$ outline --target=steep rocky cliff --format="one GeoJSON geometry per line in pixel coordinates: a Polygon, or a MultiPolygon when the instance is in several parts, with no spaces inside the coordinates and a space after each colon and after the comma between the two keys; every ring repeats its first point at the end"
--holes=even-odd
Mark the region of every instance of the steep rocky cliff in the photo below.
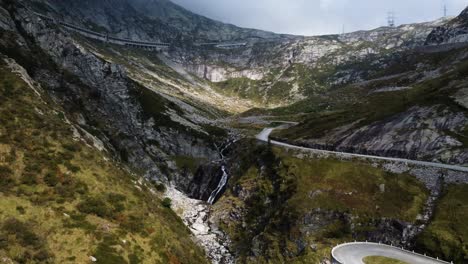
{"type": "Polygon", "coordinates": [[[132,39],[147,41],[170,41],[180,45],[185,41],[189,43],[193,42],[234,41],[249,38],[270,38],[275,39],[283,37],[273,33],[252,29],[246,29],[212,20],[193,13],[167,0],[153,0],[149,1],[137,0],[97,1],[86,1],[66,2],[55,0],[31,0],[32,6],[35,10],[63,19],[74,24],[87,26],[94,30],[105,32],[132,39]]]}
{"type": "Polygon", "coordinates": [[[468,42],[468,9],[466,9],[455,19],[454,19],[445,25],[440,27],[437,27],[428,37],[426,44],[430,45],[446,43],[453,43],[468,42]]]}
{"type": "MultiPolygon", "coordinates": [[[[145,261],[153,263],[207,263],[203,249],[193,241],[192,234],[170,208],[170,203],[164,201],[161,186],[145,180],[129,170],[125,164],[115,160],[115,156],[101,148],[100,141],[87,134],[80,125],[70,122],[69,113],[56,103],[44,86],[36,82],[21,65],[1,53],[0,61],[0,262],[5,263],[137,263],[145,261]]],[[[2,41],[6,40],[2,34],[2,41]]]]}
{"type": "Polygon", "coordinates": [[[175,98],[159,93],[144,86],[130,78],[124,67],[109,62],[97,56],[78,43],[66,32],[42,20],[18,4],[6,3],[2,10],[4,22],[1,44],[3,53],[26,65],[27,69],[35,80],[42,84],[44,88],[52,94],[55,99],[63,105],[69,114],[69,118],[83,129],[104,143],[106,149],[141,172],[147,177],[166,182],[173,179],[183,185],[191,181],[177,176],[178,169],[173,157],[187,156],[196,159],[217,159],[218,153],[214,144],[218,135],[221,143],[226,134],[221,128],[213,129],[211,118],[203,117],[207,113],[196,110],[193,106],[186,104],[175,98]]]}

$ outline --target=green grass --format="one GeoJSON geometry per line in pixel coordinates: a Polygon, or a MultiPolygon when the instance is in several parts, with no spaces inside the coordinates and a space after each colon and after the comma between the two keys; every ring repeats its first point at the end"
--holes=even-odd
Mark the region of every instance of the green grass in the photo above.
{"type": "Polygon", "coordinates": [[[327,210],[347,212],[374,218],[388,217],[413,222],[421,211],[427,196],[426,188],[412,176],[388,173],[359,161],[341,161],[330,159],[326,160],[312,159],[301,159],[292,157],[280,151],[282,165],[279,169],[282,175],[295,175],[295,180],[299,182],[295,193],[288,202],[301,212],[307,212],[315,208],[321,208],[327,210]],[[381,184],[386,185],[383,193],[378,189],[381,184]],[[312,200],[310,197],[310,193],[317,193],[312,200]]]}
{"type": "Polygon", "coordinates": [[[363,260],[365,264],[408,264],[408,263],[394,259],[385,257],[375,256],[370,256],[363,259],[363,260]]]}
{"type": "Polygon", "coordinates": [[[64,114],[56,114],[62,110],[45,95],[40,98],[15,74],[11,73],[2,61],[0,65],[0,133],[0,208],[0,258],[7,258],[19,263],[88,263],[90,255],[96,257],[99,263],[206,263],[204,251],[192,242],[190,232],[172,210],[163,205],[161,196],[148,191],[153,185],[145,181],[137,188],[135,183],[138,178],[129,174],[122,166],[105,160],[104,154],[73,138],[73,132],[70,126],[64,122],[64,114]]]}
{"type": "Polygon", "coordinates": [[[214,87],[220,92],[226,95],[250,100],[259,104],[269,105],[280,104],[284,104],[290,100],[290,92],[296,83],[299,87],[299,92],[308,95],[316,94],[330,88],[326,83],[326,78],[333,72],[334,68],[326,67],[319,69],[314,69],[302,64],[294,64],[285,69],[282,77],[289,78],[293,80],[288,82],[277,79],[282,70],[278,68],[274,68],[261,80],[252,80],[244,77],[238,78],[234,78],[218,83],[214,83],[214,87]]]}
{"type": "Polygon", "coordinates": [[[465,263],[468,259],[468,226],[466,223],[468,212],[468,185],[448,185],[444,191],[443,195],[436,208],[435,212],[434,219],[418,238],[416,243],[419,251],[424,252],[428,252],[431,256],[435,256],[456,263],[465,263]]]}

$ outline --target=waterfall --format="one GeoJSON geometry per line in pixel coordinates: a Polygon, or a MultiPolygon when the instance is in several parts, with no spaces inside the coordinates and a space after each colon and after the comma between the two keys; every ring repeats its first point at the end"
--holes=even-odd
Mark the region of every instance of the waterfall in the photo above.
{"type": "MultiPolygon", "coordinates": [[[[229,176],[224,165],[221,168],[221,169],[223,173],[222,177],[215,190],[213,190],[207,202],[210,204],[213,204],[219,193],[220,193],[227,183],[229,176]]],[[[215,147],[218,149],[221,161],[224,163],[225,162],[225,158],[224,153],[231,145],[237,141],[237,139],[235,139],[231,141],[228,141],[226,145],[223,146],[225,147],[218,147],[215,143],[215,147]]]]}
{"type": "Polygon", "coordinates": [[[216,198],[221,191],[227,183],[228,177],[229,177],[227,173],[224,165],[223,164],[222,169],[223,175],[217,187],[211,194],[208,200],[209,205],[210,204],[213,204],[216,198]]]}

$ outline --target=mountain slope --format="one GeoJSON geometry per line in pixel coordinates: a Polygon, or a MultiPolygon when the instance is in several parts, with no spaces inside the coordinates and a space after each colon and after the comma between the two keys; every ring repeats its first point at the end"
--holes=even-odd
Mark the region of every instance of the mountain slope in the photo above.
{"type": "MultiPolygon", "coordinates": [[[[26,73],[42,87],[44,94],[50,96],[52,102],[63,108],[68,122],[96,148],[104,152],[111,166],[123,166],[137,175],[112,172],[109,181],[118,181],[111,177],[127,177],[129,181],[145,182],[142,178],[147,179],[152,184],[137,184],[136,189],[142,189],[148,199],[140,200],[142,211],[136,210],[140,205],[135,202],[128,190],[116,191],[117,199],[112,192],[108,195],[98,182],[109,186],[114,185],[99,177],[99,171],[90,179],[89,188],[97,191],[82,197],[83,201],[75,200],[70,210],[81,210],[76,225],[87,225],[82,214],[97,215],[115,223],[124,221],[137,230],[149,228],[149,234],[155,232],[161,234],[148,242],[147,232],[143,233],[143,241],[130,253],[122,252],[119,240],[121,230],[116,226],[116,232],[103,237],[99,234],[87,250],[103,262],[109,259],[110,263],[123,263],[127,260],[137,264],[141,258],[149,263],[203,263],[206,257],[199,248],[193,245],[187,229],[179,230],[180,219],[169,209],[171,199],[165,199],[161,206],[158,198],[164,194],[152,195],[146,188],[152,186],[163,191],[166,186],[176,187],[196,198],[206,200],[218,185],[221,166],[220,152],[228,138],[228,130],[218,126],[215,120],[225,114],[212,106],[196,100],[192,100],[169,89],[179,86],[187,86],[187,81],[155,58],[149,63],[153,68],[143,76],[134,76],[133,68],[122,62],[121,52],[132,52],[127,49],[100,49],[81,37],[66,31],[56,25],[40,18],[19,1],[0,1],[0,53],[13,59],[25,68],[26,73]],[[203,164],[206,170],[203,174],[203,179],[196,178],[197,168],[203,164]],[[155,217],[165,218],[167,222],[153,220],[152,212],[155,217]],[[133,209],[124,215],[118,214],[128,207],[133,209]],[[152,208],[156,205],[164,210],[160,213],[152,208]],[[143,222],[147,220],[154,222],[148,226],[143,222]],[[153,78],[149,82],[144,77],[149,75],[153,78]],[[196,191],[189,188],[194,185],[198,185],[196,191]],[[158,250],[152,250],[149,246],[157,246],[158,250]]],[[[218,255],[219,245],[216,236],[223,236],[219,230],[216,234],[212,233],[204,247],[208,256],[218,255]]],[[[180,202],[188,199],[185,195],[172,192],[164,193],[180,202]]],[[[99,170],[107,169],[84,162],[80,167],[99,170]]],[[[42,185],[30,187],[28,194],[42,191],[42,185]]],[[[67,250],[57,262],[62,263],[64,258],[74,256],[67,250]]],[[[29,173],[43,173],[41,167],[35,166],[29,173]]],[[[32,157],[33,162],[41,162],[44,157],[32,157]]],[[[67,163],[71,170],[78,170],[75,165],[67,163]]],[[[67,215],[74,217],[76,213],[67,211],[67,215]]],[[[84,258],[92,258],[81,254],[80,261],[84,258]]],[[[195,201],[205,206],[205,201],[195,201]]],[[[16,169],[6,168],[7,173],[16,169]]],[[[57,199],[66,194],[58,193],[57,199]]],[[[27,216],[33,218],[37,212],[27,216]]],[[[184,212],[177,211],[182,217],[184,212]]],[[[33,142],[39,146],[42,142],[33,142]]],[[[77,246],[71,242],[70,247],[77,246]]],[[[12,121],[16,118],[13,112],[12,121]]]]}
{"type": "MultiPolygon", "coordinates": [[[[426,160],[457,164],[468,164],[467,126],[468,118],[466,90],[467,49],[459,46],[454,47],[450,46],[448,50],[443,46],[434,46],[430,49],[420,48],[413,49],[409,48],[377,56],[372,56],[342,66],[360,77],[350,82],[338,83],[329,91],[316,95],[296,104],[269,112],[273,114],[299,114],[295,117],[302,123],[285,131],[278,131],[274,136],[281,140],[293,141],[297,144],[333,150],[426,160]]],[[[465,12],[453,21],[462,21],[465,12]]],[[[446,26],[454,25],[460,26],[459,22],[455,24],[450,23],[446,26]]],[[[431,35],[440,30],[436,28],[431,35]]]]}
{"type": "Polygon", "coordinates": [[[167,61],[176,64],[198,78],[209,81],[215,92],[230,97],[234,97],[245,104],[260,107],[271,107],[287,105],[301,100],[314,94],[321,93],[336,85],[362,80],[361,73],[347,66],[351,62],[361,61],[370,57],[376,57],[393,52],[423,45],[427,36],[435,27],[443,25],[446,21],[440,20],[435,22],[406,25],[394,28],[383,27],[374,30],[355,32],[346,34],[314,37],[290,36],[281,35],[227,25],[192,13],[166,0],[140,1],[117,0],[113,1],[81,1],[71,3],[53,0],[45,1],[34,0],[37,11],[63,19],[67,22],[96,30],[100,28],[114,35],[137,40],[152,41],[162,40],[171,42],[173,46],[164,53],[167,61]],[[218,48],[211,46],[196,46],[200,42],[214,42],[212,41],[245,42],[247,46],[234,48],[218,48]]]}
{"type": "Polygon", "coordinates": [[[32,0],[23,2],[31,7],[37,12],[48,15],[75,25],[81,26],[98,32],[107,33],[123,38],[150,41],[161,41],[165,42],[181,38],[181,34],[177,29],[170,26],[158,19],[151,19],[143,15],[139,12],[126,0],[87,1],[42,1],[32,0]]]}
{"type": "MultiPolygon", "coordinates": [[[[298,126],[279,132],[275,136],[283,140],[292,140],[304,145],[347,152],[367,153],[377,155],[403,157],[412,159],[431,160],[447,163],[467,164],[467,134],[468,113],[462,93],[467,81],[465,74],[467,50],[463,49],[456,52],[443,53],[435,55],[421,54],[410,55],[406,54],[405,65],[419,63],[427,66],[403,72],[397,75],[389,75],[389,78],[373,79],[335,90],[319,98],[296,105],[293,109],[305,110],[305,106],[312,112],[304,116],[303,122],[298,126]],[[430,61],[437,57],[442,59],[436,63],[430,61]],[[318,100],[327,102],[314,105],[318,100]]],[[[402,63],[396,63],[393,67],[401,67],[402,63]]]]}
{"type": "Polygon", "coordinates": [[[281,35],[253,29],[246,29],[212,20],[193,13],[167,0],[154,0],[150,1],[128,0],[86,1],[67,2],[52,0],[43,1],[39,0],[30,0],[37,11],[50,13],[52,15],[63,18],[74,24],[87,26],[100,31],[105,31],[118,36],[146,41],[155,41],[159,40],[173,42],[180,46],[183,41],[190,43],[196,42],[231,41],[249,38],[270,38],[274,39],[281,38],[281,35]]]}
{"type": "Polygon", "coordinates": [[[93,142],[91,137],[69,122],[65,114],[28,75],[24,69],[12,60],[2,57],[0,63],[0,95],[2,102],[0,109],[1,114],[0,145],[0,199],[0,257],[5,263],[87,263],[94,259],[99,263],[205,263],[204,252],[191,240],[189,232],[178,217],[169,208],[162,206],[161,195],[155,191],[155,186],[130,173],[105,152],[90,146],[93,142]]]}
{"type": "Polygon", "coordinates": [[[468,9],[465,9],[457,18],[452,20],[446,25],[439,27],[432,32],[429,36],[426,42],[429,45],[434,44],[449,43],[453,43],[468,42],[468,9]]]}
{"type": "Polygon", "coordinates": [[[167,182],[172,179],[184,186],[190,182],[190,178],[181,177],[173,157],[184,156],[201,159],[217,159],[218,151],[214,144],[222,142],[227,134],[222,128],[217,129],[212,126],[218,113],[208,106],[193,106],[178,99],[149,88],[130,78],[125,68],[108,61],[85,49],[66,32],[54,29],[55,25],[45,22],[19,6],[11,6],[9,10],[10,21],[19,21],[17,24],[10,22],[9,28],[2,31],[1,51],[15,59],[25,66],[33,78],[42,84],[69,113],[72,120],[85,130],[102,140],[106,148],[121,159],[140,171],[148,177],[167,182]],[[19,49],[16,43],[22,43],[19,49]],[[212,131],[218,132],[209,136],[212,131]]]}
{"type": "Polygon", "coordinates": [[[424,45],[428,34],[436,27],[447,21],[439,20],[434,22],[406,25],[395,28],[384,27],[368,31],[355,32],[342,35],[318,36],[266,41],[248,42],[246,47],[227,50],[213,49],[182,51],[169,54],[170,58],[178,62],[198,77],[206,79],[212,82],[217,91],[228,95],[253,101],[258,107],[271,107],[291,104],[313,95],[320,94],[335,86],[359,81],[366,77],[362,66],[367,59],[375,59],[376,63],[373,67],[385,66],[378,58],[400,51],[424,45]],[[356,67],[359,63],[361,67],[356,67]]]}

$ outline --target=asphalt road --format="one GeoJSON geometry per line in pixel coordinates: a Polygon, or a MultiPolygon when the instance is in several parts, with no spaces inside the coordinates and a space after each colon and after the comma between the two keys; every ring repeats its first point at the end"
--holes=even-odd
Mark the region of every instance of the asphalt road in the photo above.
{"type": "MultiPolygon", "coordinates": [[[[271,140],[270,141],[271,144],[288,148],[303,150],[311,150],[322,153],[329,154],[343,155],[349,157],[369,158],[374,159],[380,160],[400,162],[431,167],[442,168],[457,171],[468,172],[468,167],[438,163],[421,161],[411,160],[406,159],[385,157],[350,153],[332,151],[316,149],[303,147],[277,141],[271,140]]],[[[257,139],[263,141],[268,142],[268,138],[271,133],[275,128],[266,128],[262,131],[256,137],[257,139]]]]}
{"type": "Polygon", "coordinates": [[[332,254],[336,260],[342,263],[347,264],[363,264],[363,259],[368,256],[378,256],[387,257],[399,260],[405,262],[409,264],[446,264],[449,262],[438,260],[415,253],[398,248],[382,244],[358,242],[354,243],[343,244],[336,247],[332,250],[332,254]]]}

